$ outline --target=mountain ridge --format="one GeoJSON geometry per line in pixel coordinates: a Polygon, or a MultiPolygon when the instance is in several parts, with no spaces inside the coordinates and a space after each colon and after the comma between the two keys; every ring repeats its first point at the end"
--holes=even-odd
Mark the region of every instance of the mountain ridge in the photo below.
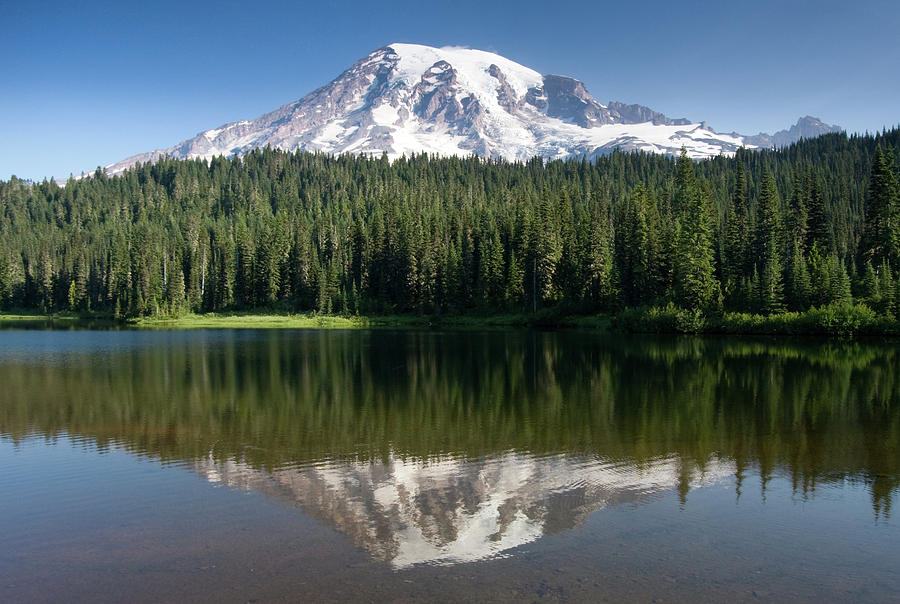
{"type": "Polygon", "coordinates": [[[436,48],[412,44],[391,43],[362,58],[329,83],[298,99],[252,120],[241,120],[203,131],[171,147],[135,155],[105,167],[108,173],[117,174],[136,164],[156,161],[162,157],[185,159],[236,155],[267,146],[284,150],[305,150],[335,154],[346,153],[387,154],[391,158],[423,152],[444,156],[476,154],[485,157],[518,161],[538,156],[548,159],[595,157],[617,149],[676,154],[683,146],[690,156],[698,159],[733,153],[739,148],[782,146],[800,138],[841,130],[808,115],[786,130],[770,135],[763,133],[751,136],[716,132],[704,123],[671,118],[646,106],[612,101],[603,105],[590,94],[582,82],[569,76],[540,73],[499,55],[485,51],[456,47],[436,48]]]}

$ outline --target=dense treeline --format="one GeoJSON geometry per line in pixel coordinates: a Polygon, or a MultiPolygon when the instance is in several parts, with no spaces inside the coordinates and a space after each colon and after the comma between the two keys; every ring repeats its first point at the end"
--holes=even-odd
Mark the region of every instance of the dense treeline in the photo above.
{"type": "Polygon", "coordinates": [[[900,129],[864,136],[828,135],[776,151],[747,151],[698,163],[648,154],[616,152],[593,163],[579,160],[514,164],[471,158],[440,159],[423,155],[399,160],[258,150],[241,158],[162,162],[138,166],[115,178],[101,172],[61,187],[52,182],[0,181],[0,308],[113,312],[118,316],[256,308],[347,313],[459,313],[531,310],[561,305],[573,312],[613,311],[628,307],[669,303],[710,314],[725,310],[771,314],[851,301],[861,301],[885,316],[900,311],[900,196],[895,158],[900,154],[900,129]]]}

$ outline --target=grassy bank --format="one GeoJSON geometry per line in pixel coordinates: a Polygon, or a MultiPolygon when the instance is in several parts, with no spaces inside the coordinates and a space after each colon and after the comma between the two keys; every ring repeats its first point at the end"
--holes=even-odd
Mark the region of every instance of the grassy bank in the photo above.
{"type": "Polygon", "coordinates": [[[209,313],[205,314],[187,314],[176,316],[141,317],[128,320],[130,326],[142,328],[180,329],[217,328],[245,328],[266,329],[270,328],[313,329],[363,329],[379,327],[427,327],[427,321],[421,317],[408,316],[374,317],[301,314],[232,313],[209,313]]]}
{"type": "Polygon", "coordinates": [[[17,326],[89,328],[96,326],[121,326],[145,329],[208,329],[212,328],[301,329],[422,329],[437,328],[460,329],[483,329],[519,327],[608,329],[611,324],[610,317],[599,315],[565,315],[548,310],[535,313],[484,315],[386,315],[370,316],[354,315],[288,314],[262,310],[247,312],[165,315],[118,319],[107,315],[63,313],[38,313],[23,311],[0,312],[0,325],[17,326]]]}
{"type": "Polygon", "coordinates": [[[209,313],[200,315],[190,314],[171,317],[142,317],[129,320],[128,325],[142,328],[181,329],[204,328],[275,328],[308,329],[376,329],[380,328],[413,329],[443,328],[458,329],[484,329],[508,327],[553,327],[607,329],[612,322],[605,316],[553,316],[547,313],[521,314],[448,316],[404,315],[376,316],[349,316],[306,314],[226,313],[209,313]]]}
{"type": "Polygon", "coordinates": [[[25,322],[32,321],[48,321],[52,320],[67,321],[78,321],[84,318],[73,314],[52,314],[34,313],[26,311],[11,311],[9,312],[0,312],[0,321],[21,321],[25,322]]]}

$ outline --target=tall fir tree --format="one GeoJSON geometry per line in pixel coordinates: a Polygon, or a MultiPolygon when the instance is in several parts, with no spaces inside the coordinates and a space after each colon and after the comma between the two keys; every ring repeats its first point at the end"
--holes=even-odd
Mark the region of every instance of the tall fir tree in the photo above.
{"type": "Polygon", "coordinates": [[[833,248],[831,230],[825,202],[821,190],[818,179],[813,171],[812,167],[807,167],[804,177],[803,187],[806,193],[808,220],[807,224],[806,237],[803,247],[804,252],[808,252],[814,244],[818,244],[820,250],[827,254],[831,252],[833,248]]]}
{"type": "Polygon", "coordinates": [[[759,311],[768,314],[779,312],[784,309],[783,288],[783,243],[784,235],[782,226],[780,200],[774,176],[767,170],[764,174],[760,188],[756,228],[756,267],[759,279],[759,285],[757,305],[759,311]]]}
{"type": "Polygon", "coordinates": [[[878,266],[886,259],[895,269],[900,268],[900,186],[894,166],[894,157],[892,149],[885,153],[878,145],[873,163],[865,209],[865,226],[862,245],[862,259],[878,266]]]}
{"type": "MultiPolygon", "coordinates": [[[[688,174],[687,170],[682,167],[676,180],[677,187],[687,187],[686,191],[676,188],[676,196],[683,200],[683,207],[677,253],[676,274],[676,294],[678,303],[683,307],[692,310],[711,311],[720,307],[720,287],[715,277],[714,256],[711,219],[712,209],[710,198],[693,178],[693,173],[688,174]]],[[[683,166],[686,158],[683,152],[678,162],[683,166]]]]}
{"type": "Polygon", "coordinates": [[[746,195],[747,183],[743,161],[737,160],[735,186],[732,201],[732,209],[727,218],[725,233],[722,274],[725,299],[729,306],[738,308],[745,307],[749,294],[746,286],[752,264],[749,259],[750,243],[750,228],[748,208],[746,195]]]}

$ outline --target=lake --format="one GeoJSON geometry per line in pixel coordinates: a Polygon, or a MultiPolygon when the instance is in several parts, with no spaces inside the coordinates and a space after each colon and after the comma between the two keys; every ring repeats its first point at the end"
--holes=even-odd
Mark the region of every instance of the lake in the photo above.
{"type": "Polygon", "coordinates": [[[893,507],[900,487],[900,352],[892,342],[622,336],[573,331],[466,332],[259,330],[155,331],[3,330],[0,341],[0,601],[560,601],[891,601],[900,593],[900,530],[893,507]]]}

